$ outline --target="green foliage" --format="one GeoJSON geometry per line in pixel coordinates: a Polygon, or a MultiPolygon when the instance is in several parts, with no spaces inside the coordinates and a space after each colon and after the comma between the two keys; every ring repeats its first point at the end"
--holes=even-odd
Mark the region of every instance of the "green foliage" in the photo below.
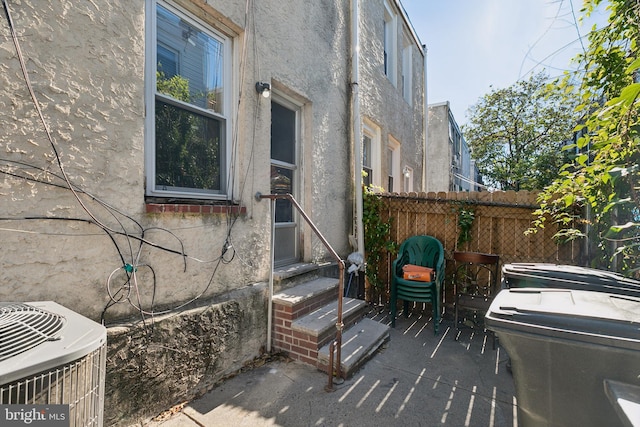
{"type": "MultiPolygon", "coordinates": [[[[220,186],[220,157],[219,152],[221,131],[219,122],[213,119],[198,115],[185,109],[157,100],[156,105],[156,180],[158,185],[219,190],[220,186]]],[[[192,103],[192,97],[187,79],[179,75],[167,78],[160,70],[157,74],[157,91],[183,102],[192,103]]]]}
{"type": "Polygon", "coordinates": [[[157,87],[157,91],[170,96],[175,99],[185,102],[190,102],[191,99],[189,87],[189,81],[185,78],[179,75],[175,75],[170,78],[166,78],[165,74],[160,71],[156,71],[157,87]]]}
{"type": "Polygon", "coordinates": [[[472,236],[471,231],[475,217],[475,212],[470,206],[466,205],[461,205],[457,210],[457,222],[459,231],[458,238],[457,242],[459,247],[472,240],[472,236]]]}
{"type": "Polygon", "coordinates": [[[470,108],[470,118],[468,124],[463,127],[463,133],[472,150],[474,159],[485,182],[503,190],[530,190],[541,189],[552,182],[562,164],[568,160],[569,153],[561,151],[562,146],[573,136],[571,130],[576,122],[572,107],[578,101],[568,97],[573,91],[547,84],[548,76],[542,72],[532,76],[526,81],[519,81],[505,89],[495,89],[470,108]]]}
{"type": "Polygon", "coordinates": [[[381,219],[381,214],[384,204],[379,194],[376,193],[372,187],[364,187],[363,196],[363,219],[366,271],[365,273],[370,285],[378,291],[384,288],[384,284],[380,278],[380,269],[386,253],[394,253],[397,249],[397,244],[390,240],[391,222],[383,222],[381,219]]]}
{"type": "MultiPolygon", "coordinates": [[[[640,251],[640,122],[640,84],[638,79],[640,68],[639,50],[640,42],[640,3],[621,0],[609,0],[607,8],[610,13],[608,26],[590,32],[588,50],[575,58],[584,70],[578,86],[582,101],[575,110],[583,114],[582,123],[575,128],[580,137],[576,143],[566,148],[577,153],[574,160],[563,165],[559,176],[540,196],[541,207],[534,225],[543,228],[546,216],[563,227],[560,237],[588,237],[597,242],[594,246],[593,266],[637,274],[640,251]],[[587,221],[576,221],[576,215],[585,209],[587,221]]],[[[583,12],[586,16],[602,5],[601,0],[586,0],[583,12]]],[[[558,84],[559,89],[574,86],[571,75],[558,84]]]]}

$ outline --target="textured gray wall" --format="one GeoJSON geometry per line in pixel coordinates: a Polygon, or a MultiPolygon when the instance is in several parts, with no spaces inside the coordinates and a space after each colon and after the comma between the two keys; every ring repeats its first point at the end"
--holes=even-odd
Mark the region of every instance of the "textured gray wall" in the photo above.
{"type": "Polygon", "coordinates": [[[108,351],[107,362],[108,380],[106,384],[105,425],[129,425],[159,413],[178,403],[198,396],[212,388],[218,380],[242,367],[244,362],[255,357],[254,349],[262,345],[266,336],[265,287],[259,286],[235,292],[229,301],[212,304],[207,307],[193,309],[177,315],[148,321],[147,326],[109,328],[108,336],[108,351]]]}
{"type": "MultiPolygon", "coordinates": [[[[2,167],[23,176],[35,176],[62,186],[52,186],[6,175],[0,176],[0,217],[14,219],[0,227],[0,238],[3,242],[0,300],[54,300],[96,321],[124,280],[123,263],[112,241],[117,243],[126,264],[139,259],[138,280],[131,301],[147,310],[174,307],[200,294],[206,299],[269,278],[269,203],[254,200],[255,192],[269,193],[270,101],[257,96],[254,87],[256,80],[271,82],[281,93],[302,104],[300,152],[301,204],[337,251],[346,256],[350,251],[348,240],[351,222],[351,193],[348,106],[348,6],[333,1],[276,3],[260,1],[254,3],[256,22],[244,34],[244,2],[211,2],[218,10],[202,2],[181,0],[192,12],[235,38],[234,85],[243,96],[233,102],[238,107],[234,198],[248,212],[235,221],[229,238],[237,257],[229,264],[210,263],[220,255],[232,220],[223,214],[146,214],[144,194],[144,43],[145,11],[143,0],[87,2],[30,0],[9,2],[32,83],[66,171],[72,183],[131,218],[113,214],[86,195],[79,195],[93,216],[112,230],[113,241],[102,229],[85,221],[90,219],[63,181],[42,171],[60,174],[53,150],[34,111],[3,14],[0,20],[0,156],[2,167]],[[190,258],[184,257],[146,245],[138,252],[140,228],[146,228],[145,239],[175,251],[183,249],[190,258]],[[6,160],[30,164],[33,169],[6,160]]],[[[308,260],[327,258],[327,253],[307,227],[303,227],[304,258],[308,260]]],[[[130,303],[112,305],[105,313],[109,321],[137,314],[130,303]]]]}
{"type": "Polygon", "coordinates": [[[426,191],[433,192],[449,191],[451,167],[451,145],[449,137],[449,108],[448,103],[429,106],[429,119],[428,138],[426,172],[427,170],[426,191]]]}
{"type": "MultiPolygon", "coordinates": [[[[112,294],[121,300],[105,312],[109,326],[133,318],[130,327],[109,329],[108,346],[106,421],[124,424],[156,413],[198,391],[257,356],[266,344],[266,294],[263,289],[269,273],[269,202],[254,200],[255,192],[269,193],[270,101],[257,96],[254,87],[256,80],[271,82],[277,91],[301,104],[301,203],[327,238],[345,258],[349,251],[348,236],[351,224],[348,77],[348,4],[331,0],[283,2],[255,1],[249,22],[257,17],[245,35],[244,1],[181,1],[191,12],[233,37],[235,47],[234,86],[237,126],[234,199],[247,210],[234,222],[229,238],[236,255],[230,263],[202,262],[218,259],[233,219],[221,214],[206,215],[179,213],[146,214],[144,192],[144,78],[145,2],[141,0],[97,0],[89,2],[66,0],[8,1],[32,84],[70,182],[111,206],[108,210],[83,193],[78,195],[93,216],[113,231],[106,233],[95,225],[62,180],[44,171],[60,175],[58,164],[31,102],[4,14],[0,18],[0,168],[20,176],[0,175],[0,239],[3,243],[0,273],[0,301],[53,300],[98,322],[112,294]],[[176,307],[197,297],[193,305],[208,306],[161,320],[156,316],[151,334],[145,334],[136,306],[155,311],[176,307]],[[122,286],[126,279],[121,266],[137,259],[140,265],[131,286],[122,286]],[[188,258],[147,245],[138,253],[141,226],[146,240],[178,252],[183,248],[188,258]],[[28,180],[24,177],[39,178],[58,186],[28,180]],[[113,243],[117,244],[125,260],[121,259],[113,243]]],[[[326,252],[304,227],[304,255],[307,260],[326,258],[326,252]]],[[[147,325],[153,316],[145,314],[147,325]]]]}
{"type": "Polygon", "coordinates": [[[390,135],[401,143],[401,167],[407,165],[413,169],[414,191],[420,191],[422,174],[424,135],[423,125],[425,117],[424,112],[424,59],[419,46],[412,44],[412,65],[413,103],[409,104],[404,100],[400,80],[402,65],[402,47],[403,34],[409,34],[406,24],[397,9],[397,82],[395,86],[384,73],[384,52],[383,35],[384,9],[383,0],[361,2],[360,28],[361,32],[361,66],[360,91],[362,104],[361,109],[362,116],[371,121],[380,128],[382,153],[381,162],[383,185],[386,189],[387,165],[387,144],[390,135]]]}

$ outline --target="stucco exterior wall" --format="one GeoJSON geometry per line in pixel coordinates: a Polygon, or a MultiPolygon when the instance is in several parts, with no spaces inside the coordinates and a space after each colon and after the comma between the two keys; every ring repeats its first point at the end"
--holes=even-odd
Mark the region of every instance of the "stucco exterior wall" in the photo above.
{"type": "MultiPolygon", "coordinates": [[[[33,104],[21,70],[6,19],[0,21],[0,61],[3,71],[0,75],[0,146],[2,154],[2,169],[15,175],[3,174],[0,178],[1,216],[12,221],[3,221],[0,237],[6,246],[2,259],[0,301],[14,301],[51,299],[97,320],[108,299],[104,286],[110,271],[122,264],[107,235],[95,224],[101,220],[106,227],[122,230],[114,219],[90,197],[89,193],[141,221],[144,209],[143,164],[143,129],[144,2],[121,1],[85,3],[65,2],[22,1],[8,2],[31,82],[65,172],[76,190],[76,195],[69,189],[33,104]],[[82,208],[76,197],[95,215],[95,220],[82,208]]],[[[131,230],[132,224],[129,220],[125,227],[131,230]]]]}
{"type": "Polygon", "coordinates": [[[428,139],[426,162],[426,192],[433,192],[450,191],[451,167],[451,162],[452,150],[449,135],[449,108],[448,103],[429,106],[428,113],[429,114],[428,139]]]}
{"type": "MultiPolygon", "coordinates": [[[[397,15],[397,29],[396,42],[398,76],[395,86],[384,73],[384,1],[373,2],[361,2],[362,13],[360,19],[361,43],[361,74],[360,78],[361,110],[362,116],[375,124],[381,130],[381,176],[388,177],[387,156],[387,144],[390,136],[401,143],[401,167],[406,165],[413,169],[414,191],[420,191],[423,170],[424,122],[425,118],[424,109],[424,53],[418,44],[412,44],[412,73],[413,101],[410,105],[403,97],[400,79],[402,64],[402,39],[411,32],[402,17],[400,9],[394,8],[397,15]]],[[[391,6],[395,8],[395,1],[390,1],[391,6]]]]}
{"type": "MultiPolygon", "coordinates": [[[[270,82],[277,93],[288,98],[301,106],[301,132],[298,153],[300,184],[296,197],[323,234],[338,253],[349,254],[348,236],[350,232],[353,186],[350,170],[349,109],[349,2],[338,2],[333,0],[309,1],[298,0],[290,2],[255,1],[257,19],[255,36],[249,49],[254,49],[261,54],[256,60],[254,74],[257,80],[270,82]]],[[[302,226],[304,253],[307,260],[327,257],[327,252],[307,227],[302,226]]],[[[255,145],[269,147],[269,121],[256,125],[255,145]]],[[[269,182],[269,168],[264,166],[256,168],[255,183],[269,182]]],[[[269,118],[269,103],[260,98],[256,113],[259,118],[269,118]]],[[[261,192],[269,192],[263,184],[261,192]]],[[[256,81],[246,82],[251,87],[256,81]]]]}
{"type": "MultiPolygon", "coordinates": [[[[205,386],[260,353],[266,342],[266,291],[270,262],[270,202],[256,200],[255,193],[270,194],[270,100],[260,97],[254,88],[257,80],[271,83],[274,93],[300,106],[300,126],[297,198],[324,236],[344,259],[351,251],[353,183],[350,137],[350,2],[331,0],[278,2],[255,0],[246,16],[244,0],[175,0],[193,15],[233,40],[233,185],[233,213],[197,213],[196,209],[179,209],[180,201],[169,201],[159,210],[148,209],[155,200],[145,199],[145,22],[148,0],[95,0],[87,3],[70,0],[8,0],[31,84],[54,142],[51,146],[31,99],[4,14],[0,19],[0,239],[3,249],[0,259],[0,301],[52,300],[110,327],[106,419],[123,424],[186,396],[192,386],[205,386]],[[162,395],[150,405],[126,406],[128,399],[144,399],[162,395]],[[153,379],[152,370],[174,362],[174,370],[153,379]],[[170,356],[176,347],[183,347],[182,359],[170,356]],[[146,338],[143,325],[157,325],[146,338]],[[181,384],[179,390],[168,390],[166,382],[181,384]]],[[[363,33],[362,105],[364,115],[402,143],[403,162],[414,168],[416,184],[421,176],[424,77],[421,54],[412,55],[416,70],[414,107],[409,106],[381,72],[380,6],[364,1],[360,26],[363,33]]],[[[327,258],[327,252],[307,226],[301,225],[302,258],[309,261],[327,258]]]]}
{"type": "MultiPolygon", "coordinates": [[[[254,200],[255,192],[269,193],[270,101],[255,94],[255,81],[273,82],[274,88],[302,103],[301,166],[304,186],[300,190],[301,203],[339,253],[349,254],[348,236],[351,219],[347,92],[348,8],[333,1],[281,3],[258,1],[248,19],[256,21],[248,33],[234,33],[234,82],[237,90],[237,155],[234,159],[235,201],[247,212],[235,218],[222,214],[165,213],[146,214],[144,191],[144,79],[145,1],[58,2],[26,1],[13,4],[9,2],[30,78],[66,174],[77,192],[69,190],[27,91],[6,21],[2,19],[0,115],[3,169],[19,176],[1,175],[2,218],[12,218],[0,229],[0,237],[7,247],[2,256],[0,300],[29,300],[52,299],[97,321],[126,278],[122,264],[139,264],[134,305],[141,305],[147,310],[173,307],[202,294],[205,299],[249,284],[267,280],[269,263],[269,202],[254,200]],[[226,263],[216,263],[226,241],[231,244],[226,263]],[[33,176],[58,186],[24,179],[33,176]],[[155,245],[140,246],[141,237],[155,245]],[[111,207],[101,206],[96,198],[111,207]]],[[[195,14],[218,23],[228,34],[245,26],[244,2],[182,2],[195,14]]],[[[326,258],[326,253],[304,227],[305,259],[326,258]]],[[[136,315],[139,311],[125,303],[108,307],[106,320],[136,315]]]]}
{"type": "MultiPolygon", "coordinates": [[[[233,38],[233,84],[234,178],[234,203],[239,214],[171,212],[147,213],[145,194],[145,0],[97,0],[92,2],[27,0],[8,2],[33,88],[54,141],[56,155],[31,101],[4,14],[0,19],[0,174],[0,240],[4,249],[0,258],[0,301],[53,300],[81,314],[111,326],[130,321],[128,328],[110,329],[107,389],[114,391],[107,400],[106,419],[126,424],[128,417],[149,416],[162,405],[180,400],[193,385],[206,385],[261,353],[266,343],[266,293],[264,287],[269,275],[270,202],[255,200],[255,192],[270,193],[270,101],[256,94],[255,81],[271,82],[274,91],[301,105],[299,201],[327,239],[344,258],[348,255],[353,193],[350,169],[348,75],[348,4],[331,0],[283,2],[256,1],[246,17],[244,1],[178,1],[193,14],[233,38]],[[204,319],[202,310],[179,315],[180,321],[159,320],[159,313],[200,306],[222,315],[204,319]],[[175,376],[152,378],[145,375],[150,367],[173,362],[175,376]],[[158,322],[150,341],[157,345],[150,352],[141,329],[143,316],[147,324],[158,322]],[[128,399],[147,399],[151,394],[164,397],[154,405],[122,406],[128,399]],[[185,348],[188,360],[172,357],[171,350],[161,351],[168,342],[185,348]],[[166,382],[185,385],[168,391],[166,382]],[[73,189],[67,187],[58,159],[73,189]],[[127,280],[126,264],[133,266],[127,280]]],[[[302,226],[303,259],[316,260],[328,257],[320,242],[302,226]]]]}
{"type": "Polygon", "coordinates": [[[128,426],[160,413],[176,404],[178,400],[183,401],[197,397],[209,390],[222,378],[242,368],[244,363],[255,356],[255,349],[263,344],[266,331],[265,290],[263,285],[234,291],[228,301],[217,301],[206,307],[194,309],[175,315],[166,316],[146,325],[124,325],[110,328],[107,340],[109,344],[107,367],[109,378],[106,385],[105,425],[128,426]]]}

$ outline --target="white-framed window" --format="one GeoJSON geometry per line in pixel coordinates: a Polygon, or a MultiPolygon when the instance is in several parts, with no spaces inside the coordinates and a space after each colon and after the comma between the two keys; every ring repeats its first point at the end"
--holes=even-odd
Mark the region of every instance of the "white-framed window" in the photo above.
{"type": "Polygon", "coordinates": [[[384,7],[384,29],[383,34],[384,62],[384,73],[395,87],[397,83],[397,64],[398,60],[397,55],[397,21],[398,21],[396,12],[387,0],[385,0],[384,7]]]}
{"type": "Polygon", "coordinates": [[[232,40],[172,3],[156,0],[146,0],[146,54],[145,95],[146,109],[145,138],[146,193],[150,196],[188,198],[226,199],[230,154],[231,118],[232,104],[231,100],[232,40]]]}
{"type": "Polygon", "coordinates": [[[364,119],[363,125],[362,150],[363,148],[362,167],[366,176],[363,177],[363,183],[366,187],[372,185],[379,188],[382,187],[382,181],[380,157],[381,156],[380,151],[381,149],[380,144],[381,136],[380,129],[370,121],[364,119]]]}
{"type": "Polygon", "coordinates": [[[367,187],[371,186],[373,182],[373,176],[372,153],[372,140],[371,136],[365,133],[363,136],[363,155],[362,160],[363,164],[362,168],[364,173],[363,174],[363,184],[367,187]]]}
{"type": "Polygon", "coordinates": [[[400,165],[401,144],[390,135],[387,147],[387,172],[388,176],[387,189],[388,192],[394,192],[398,193],[402,191],[402,183],[400,165]]]}
{"type": "Polygon", "coordinates": [[[412,59],[412,45],[411,40],[406,34],[403,40],[402,63],[402,68],[401,79],[403,96],[406,102],[410,105],[412,105],[413,99],[413,85],[412,78],[413,74],[412,59]]]}

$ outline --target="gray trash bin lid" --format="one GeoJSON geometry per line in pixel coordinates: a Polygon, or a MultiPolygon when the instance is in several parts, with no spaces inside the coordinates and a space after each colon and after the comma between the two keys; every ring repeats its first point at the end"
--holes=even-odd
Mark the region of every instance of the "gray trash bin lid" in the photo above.
{"type": "Polygon", "coordinates": [[[486,315],[486,327],[498,333],[502,331],[541,335],[555,339],[574,340],[640,351],[640,298],[598,292],[564,289],[530,288],[503,289],[495,298],[486,315]]]}
{"type": "Polygon", "coordinates": [[[511,288],[516,287],[539,287],[588,290],[602,292],[607,292],[640,297],[640,281],[635,280],[610,271],[589,268],[570,265],[535,263],[512,263],[503,265],[502,270],[502,275],[505,287],[511,288]]]}

